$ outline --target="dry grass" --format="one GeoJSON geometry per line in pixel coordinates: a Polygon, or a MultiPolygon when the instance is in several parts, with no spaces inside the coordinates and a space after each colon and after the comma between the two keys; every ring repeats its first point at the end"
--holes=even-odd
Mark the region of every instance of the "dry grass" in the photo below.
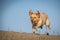
{"type": "Polygon", "coordinates": [[[23,33],[19,32],[21,33],[17,32],[10,32],[4,31],[0,31],[0,40],[60,40],[60,36],[56,36],[50,35],[52,36],[44,35],[38,35],[40,34],[36,35],[38,34],[27,33],[23,33]]]}

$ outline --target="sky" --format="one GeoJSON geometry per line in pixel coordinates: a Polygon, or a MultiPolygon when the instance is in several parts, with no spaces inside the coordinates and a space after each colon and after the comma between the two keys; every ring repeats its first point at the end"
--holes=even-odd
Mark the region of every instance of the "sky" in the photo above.
{"type": "MultiPolygon", "coordinates": [[[[53,35],[51,34],[60,35],[60,0],[2,0],[1,2],[0,0],[1,3],[0,10],[1,8],[0,12],[1,10],[0,17],[0,30],[11,31],[17,32],[21,32],[32,33],[32,25],[30,21],[29,12],[29,10],[33,10],[31,11],[36,12],[39,10],[41,13],[44,12],[48,15],[50,23],[51,23],[51,24],[50,28],[51,27],[50,31],[47,27],[47,32],[49,32],[49,34],[53,35]]],[[[44,24],[43,29],[38,29],[40,28],[36,29],[39,31],[36,31],[36,33],[43,34],[47,33],[46,32],[46,27],[44,24]]]]}

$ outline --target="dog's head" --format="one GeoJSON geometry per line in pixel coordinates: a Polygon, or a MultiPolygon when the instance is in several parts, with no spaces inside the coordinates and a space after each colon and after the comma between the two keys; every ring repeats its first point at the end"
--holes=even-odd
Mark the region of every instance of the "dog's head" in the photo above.
{"type": "Polygon", "coordinates": [[[29,12],[30,18],[32,23],[35,24],[39,21],[40,17],[40,12],[38,10],[37,13],[33,13],[31,9],[29,12]]]}

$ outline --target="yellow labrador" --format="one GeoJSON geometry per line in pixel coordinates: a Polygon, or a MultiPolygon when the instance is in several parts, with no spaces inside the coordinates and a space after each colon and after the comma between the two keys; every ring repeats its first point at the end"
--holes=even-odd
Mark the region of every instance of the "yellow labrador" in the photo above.
{"type": "Polygon", "coordinates": [[[36,28],[41,28],[42,30],[42,26],[45,25],[50,29],[50,23],[48,17],[45,13],[40,13],[38,10],[37,13],[33,13],[31,9],[29,12],[29,13],[32,24],[32,30],[34,34],[36,30],[36,28]]]}

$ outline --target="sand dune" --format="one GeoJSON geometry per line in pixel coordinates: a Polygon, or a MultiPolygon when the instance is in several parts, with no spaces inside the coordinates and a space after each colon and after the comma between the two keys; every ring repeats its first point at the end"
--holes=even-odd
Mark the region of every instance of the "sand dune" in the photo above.
{"type": "Polygon", "coordinates": [[[53,35],[55,36],[51,35],[52,36],[48,35],[50,36],[46,35],[39,34],[41,35],[37,34],[27,33],[15,32],[2,31],[0,31],[0,40],[60,40],[60,36],[53,35]]]}

